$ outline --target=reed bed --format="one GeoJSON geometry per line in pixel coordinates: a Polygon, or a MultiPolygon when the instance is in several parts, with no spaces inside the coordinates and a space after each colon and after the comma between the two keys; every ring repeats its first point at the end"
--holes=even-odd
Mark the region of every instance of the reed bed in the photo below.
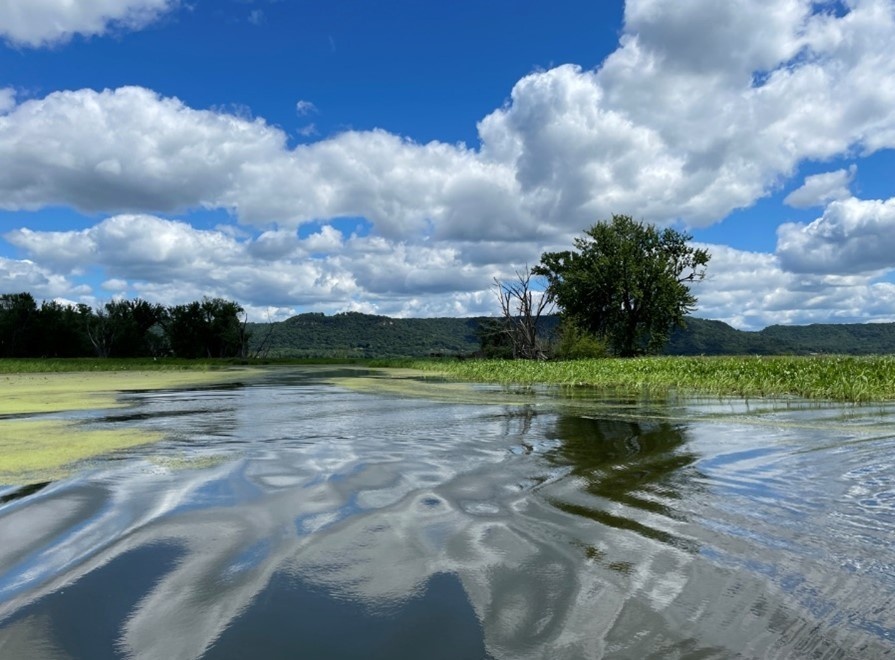
{"type": "Polygon", "coordinates": [[[652,392],[673,390],[698,394],[747,397],[792,397],[850,402],[895,401],[895,356],[884,356],[750,357],[649,357],[630,359],[588,359],[550,362],[491,360],[412,360],[384,362],[379,366],[398,366],[439,373],[453,379],[518,385],[541,384],[583,386],[652,392]]]}

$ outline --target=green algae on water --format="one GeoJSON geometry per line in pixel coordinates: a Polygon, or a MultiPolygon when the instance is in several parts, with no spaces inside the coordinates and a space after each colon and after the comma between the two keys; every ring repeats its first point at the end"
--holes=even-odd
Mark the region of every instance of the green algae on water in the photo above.
{"type": "Polygon", "coordinates": [[[69,474],[72,466],[81,461],[119,450],[155,442],[162,438],[161,434],[135,430],[88,430],[81,428],[76,423],[56,420],[2,420],[0,424],[0,484],[13,485],[56,480],[69,474]]]}
{"type": "Polygon", "coordinates": [[[124,391],[153,390],[222,383],[256,375],[260,370],[243,370],[209,371],[146,371],[42,373],[20,373],[0,375],[0,415],[14,415],[108,408],[119,406],[117,394],[124,391]]]}

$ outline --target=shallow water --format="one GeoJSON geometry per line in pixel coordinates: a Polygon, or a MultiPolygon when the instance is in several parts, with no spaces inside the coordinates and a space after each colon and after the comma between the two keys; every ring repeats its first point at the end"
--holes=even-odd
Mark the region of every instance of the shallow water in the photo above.
{"type": "Polygon", "coordinates": [[[344,388],[320,370],[279,372],[244,386],[122,395],[129,407],[78,415],[84,425],[99,428],[139,428],[164,433],[165,440],[93,460],[64,481],[0,489],[0,655],[4,658],[799,658],[895,658],[895,408],[707,400],[619,400],[586,391],[520,390],[480,387],[427,397],[344,388]]]}

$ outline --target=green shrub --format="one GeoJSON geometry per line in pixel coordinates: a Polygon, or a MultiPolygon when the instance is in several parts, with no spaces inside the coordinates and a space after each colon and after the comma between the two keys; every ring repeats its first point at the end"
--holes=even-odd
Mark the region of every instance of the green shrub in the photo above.
{"type": "Polygon", "coordinates": [[[604,340],[581,330],[569,321],[564,321],[560,329],[559,338],[555,351],[557,359],[571,359],[602,358],[608,356],[608,345],[604,340]]]}

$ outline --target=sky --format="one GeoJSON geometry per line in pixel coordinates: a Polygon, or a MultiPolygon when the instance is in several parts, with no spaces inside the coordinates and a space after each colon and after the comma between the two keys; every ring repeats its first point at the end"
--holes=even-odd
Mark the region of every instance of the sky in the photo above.
{"type": "Polygon", "coordinates": [[[895,0],[461,0],[435,3],[411,0],[0,0],[0,292],[97,305],[123,297],[172,305],[218,295],[241,303],[253,321],[281,320],[297,313],[358,311],[400,317],[492,315],[500,309],[491,284],[537,263],[544,251],[568,249],[584,229],[617,213],[688,233],[712,254],[705,279],[694,286],[699,315],[753,331],[772,324],[895,322],[895,0]]]}

